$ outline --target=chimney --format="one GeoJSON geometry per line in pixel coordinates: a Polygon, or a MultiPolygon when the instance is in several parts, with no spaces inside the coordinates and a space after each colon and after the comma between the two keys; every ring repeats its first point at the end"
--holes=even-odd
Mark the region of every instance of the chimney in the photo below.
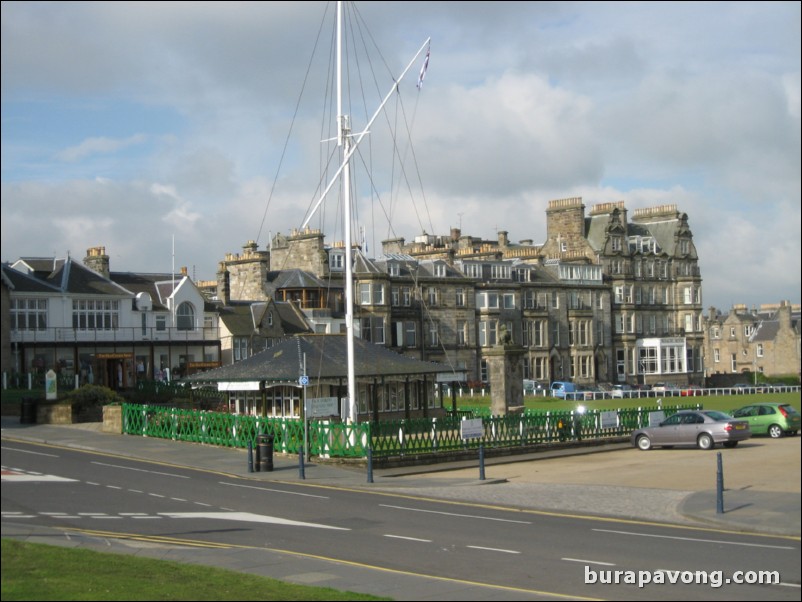
{"type": "Polygon", "coordinates": [[[84,258],[83,262],[86,267],[98,273],[108,279],[110,276],[109,258],[105,251],[105,246],[98,246],[87,249],[86,257],[84,258]]]}

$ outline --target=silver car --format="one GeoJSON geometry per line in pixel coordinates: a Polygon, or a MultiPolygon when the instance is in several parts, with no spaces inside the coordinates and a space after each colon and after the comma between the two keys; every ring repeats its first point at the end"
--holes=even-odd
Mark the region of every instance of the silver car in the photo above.
{"type": "Polygon", "coordinates": [[[632,433],[631,440],[633,446],[645,451],[657,446],[668,447],[690,445],[706,450],[714,448],[716,444],[720,443],[729,448],[735,447],[739,442],[750,438],[752,434],[748,422],[744,420],[738,420],[729,415],[713,410],[682,410],[664,420],[657,426],[638,429],[632,433]]]}

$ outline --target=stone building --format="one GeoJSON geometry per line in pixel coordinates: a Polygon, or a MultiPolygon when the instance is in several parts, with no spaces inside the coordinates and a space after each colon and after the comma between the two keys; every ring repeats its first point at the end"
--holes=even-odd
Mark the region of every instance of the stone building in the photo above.
{"type": "Polygon", "coordinates": [[[757,373],[768,379],[780,377],[800,377],[800,306],[784,301],[778,304],[765,304],[757,308],[748,309],[746,305],[736,305],[727,313],[722,313],[714,307],[710,308],[705,319],[706,343],[706,376],[713,385],[726,386],[744,381],[744,375],[753,379],[757,373]]]}

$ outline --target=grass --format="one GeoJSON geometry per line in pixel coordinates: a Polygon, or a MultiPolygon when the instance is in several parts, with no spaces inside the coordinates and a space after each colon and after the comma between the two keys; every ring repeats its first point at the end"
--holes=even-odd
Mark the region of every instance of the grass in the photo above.
{"type": "MultiPolygon", "coordinates": [[[[699,403],[706,409],[728,412],[753,403],[775,401],[790,404],[800,412],[800,392],[781,393],[750,394],[738,395],[710,395],[686,397],[662,397],[662,405],[687,405],[699,403]]],[[[561,410],[573,410],[580,404],[589,409],[600,409],[609,410],[621,408],[655,407],[658,397],[642,398],[622,398],[579,401],[574,401],[544,397],[528,396],[524,398],[525,409],[532,410],[550,411],[561,410]]],[[[489,408],[491,401],[489,396],[466,396],[457,398],[457,409],[480,408],[489,408]]],[[[447,410],[451,408],[450,399],[444,398],[443,403],[447,410]]]]}
{"type": "Polygon", "coordinates": [[[273,579],[204,566],[197,566],[122,554],[102,553],[84,549],[35,544],[9,539],[2,539],[2,600],[219,600],[223,601],[268,600],[294,601],[309,600],[385,600],[389,599],[326,588],[290,584],[273,579]]]}

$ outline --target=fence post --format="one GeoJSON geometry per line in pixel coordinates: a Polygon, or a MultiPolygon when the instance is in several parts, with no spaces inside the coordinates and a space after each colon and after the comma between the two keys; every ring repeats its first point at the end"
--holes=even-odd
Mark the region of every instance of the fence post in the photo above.
{"type": "Polygon", "coordinates": [[[724,514],[723,503],[723,477],[722,456],[720,451],[717,454],[717,511],[716,509],[717,514],[724,514]]]}
{"type": "Polygon", "coordinates": [[[373,477],[372,454],[372,450],[369,446],[367,449],[367,483],[373,483],[373,477]]]}
{"type": "Polygon", "coordinates": [[[480,480],[485,480],[484,454],[484,447],[482,443],[480,443],[479,448],[479,461],[480,477],[479,475],[480,480]]]}

